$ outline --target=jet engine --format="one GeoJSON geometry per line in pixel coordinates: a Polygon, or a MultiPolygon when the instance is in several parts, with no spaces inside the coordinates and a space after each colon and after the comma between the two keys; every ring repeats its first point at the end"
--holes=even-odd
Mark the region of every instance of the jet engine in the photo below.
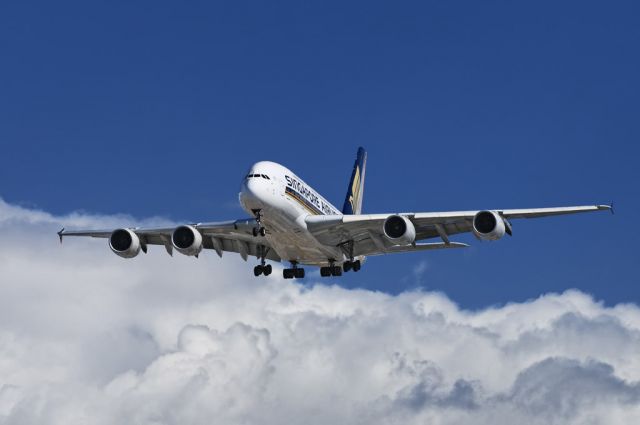
{"type": "Polygon", "coordinates": [[[503,237],[506,231],[505,221],[496,211],[480,211],[474,216],[473,223],[473,231],[476,236],[477,237],[482,240],[497,240],[503,237]]]}
{"type": "Polygon", "coordinates": [[[383,229],[384,234],[390,241],[396,245],[408,245],[413,243],[416,237],[416,233],[414,225],[407,217],[396,215],[391,215],[384,220],[383,229]]]}
{"type": "Polygon", "coordinates": [[[191,256],[197,256],[201,251],[203,247],[202,240],[202,236],[200,232],[192,226],[188,225],[184,225],[176,228],[172,235],[172,243],[178,252],[184,255],[191,256]]]}
{"type": "Polygon", "coordinates": [[[109,245],[111,250],[117,255],[124,258],[132,258],[138,255],[141,249],[141,243],[139,238],[132,230],[121,228],[123,229],[114,230],[109,238],[109,245]]]}

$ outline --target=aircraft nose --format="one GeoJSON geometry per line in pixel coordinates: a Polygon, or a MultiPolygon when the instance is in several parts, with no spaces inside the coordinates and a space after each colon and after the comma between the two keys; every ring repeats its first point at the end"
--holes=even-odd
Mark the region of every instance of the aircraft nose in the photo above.
{"type": "Polygon", "coordinates": [[[250,205],[258,208],[260,204],[264,202],[265,193],[264,182],[262,182],[260,178],[248,178],[242,183],[241,197],[244,204],[250,205]]]}
{"type": "Polygon", "coordinates": [[[244,190],[248,196],[253,197],[255,197],[257,190],[256,184],[254,180],[252,179],[247,179],[244,183],[244,190]]]}

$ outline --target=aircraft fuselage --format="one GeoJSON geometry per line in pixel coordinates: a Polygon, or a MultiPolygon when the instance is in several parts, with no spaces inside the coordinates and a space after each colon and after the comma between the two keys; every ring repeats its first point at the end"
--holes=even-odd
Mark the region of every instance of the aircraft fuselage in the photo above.
{"type": "Polygon", "coordinates": [[[346,259],[341,249],[321,244],[307,231],[305,219],[308,215],[341,215],[340,211],[290,170],[279,164],[267,160],[255,164],[250,168],[242,183],[239,198],[241,206],[251,215],[255,215],[256,211],[260,211],[262,224],[266,230],[265,237],[276,252],[283,260],[312,265],[329,265],[329,259],[341,262],[346,259]]]}

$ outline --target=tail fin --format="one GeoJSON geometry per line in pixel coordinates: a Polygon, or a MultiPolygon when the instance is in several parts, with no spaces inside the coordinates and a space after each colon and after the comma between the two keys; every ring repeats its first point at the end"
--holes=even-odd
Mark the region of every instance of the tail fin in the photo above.
{"type": "Polygon", "coordinates": [[[357,155],[347,193],[342,212],[346,215],[361,214],[362,210],[362,203],[365,175],[367,154],[364,148],[360,147],[358,150],[357,155]]]}

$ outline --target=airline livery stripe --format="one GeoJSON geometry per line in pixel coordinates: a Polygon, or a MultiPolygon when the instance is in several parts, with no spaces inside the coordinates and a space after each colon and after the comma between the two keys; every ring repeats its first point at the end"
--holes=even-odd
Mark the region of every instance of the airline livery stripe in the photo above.
{"type": "Polygon", "coordinates": [[[350,202],[352,207],[352,210],[354,214],[358,212],[359,201],[360,191],[360,167],[356,166],[354,174],[353,184],[351,190],[350,202]]]}
{"type": "Polygon", "coordinates": [[[323,212],[310,202],[308,201],[289,187],[286,187],[286,191],[285,193],[295,200],[308,210],[315,215],[324,215],[323,212]]]}

